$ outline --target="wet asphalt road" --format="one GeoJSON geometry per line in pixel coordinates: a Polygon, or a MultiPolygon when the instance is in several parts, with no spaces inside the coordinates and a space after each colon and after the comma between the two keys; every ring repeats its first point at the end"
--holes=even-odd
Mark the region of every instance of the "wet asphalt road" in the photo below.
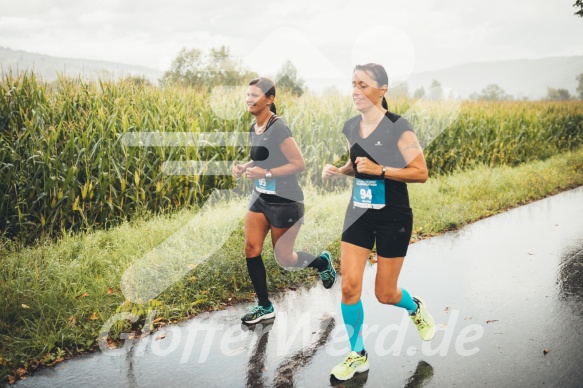
{"type": "Polygon", "coordinates": [[[438,325],[438,332],[431,342],[423,343],[403,310],[379,304],[374,297],[375,266],[366,267],[362,301],[365,311],[365,345],[370,356],[370,370],[345,383],[330,382],[329,370],[343,359],[348,349],[340,312],[340,284],[327,291],[321,286],[282,293],[272,298],[278,315],[272,323],[249,328],[242,326],[239,318],[250,305],[239,305],[224,311],[202,315],[182,324],[168,327],[140,340],[127,341],[124,348],[69,360],[17,383],[18,387],[80,386],[87,387],[324,387],[334,385],[344,387],[444,387],[457,386],[524,387],[583,387],[583,188],[579,188],[477,222],[457,231],[411,245],[400,279],[401,286],[424,298],[438,325]]]}

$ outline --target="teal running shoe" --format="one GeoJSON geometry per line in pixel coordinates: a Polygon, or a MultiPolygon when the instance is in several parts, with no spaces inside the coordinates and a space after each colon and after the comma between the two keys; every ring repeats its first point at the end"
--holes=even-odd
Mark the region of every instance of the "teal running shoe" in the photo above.
{"type": "Polygon", "coordinates": [[[269,319],[275,317],[275,311],[272,303],[270,306],[266,308],[260,305],[255,306],[241,318],[242,322],[246,324],[253,324],[263,320],[269,319]]]}
{"type": "Polygon", "coordinates": [[[332,254],[328,251],[324,251],[318,256],[327,261],[328,264],[326,269],[320,272],[319,271],[319,275],[325,288],[330,289],[335,283],[337,276],[337,274],[332,264],[332,254]]]}

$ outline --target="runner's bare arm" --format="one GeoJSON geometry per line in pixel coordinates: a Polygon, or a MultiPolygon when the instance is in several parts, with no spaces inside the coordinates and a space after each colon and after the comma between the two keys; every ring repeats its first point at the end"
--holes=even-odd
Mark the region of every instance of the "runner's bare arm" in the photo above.
{"type": "Polygon", "coordinates": [[[425,159],[424,158],[422,149],[415,134],[411,131],[405,131],[401,136],[398,142],[398,147],[405,160],[406,166],[405,168],[394,168],[386,167],[385,178],[387,178],[408,183],[424,183],[428,178],[428,171],[425,159]]]}
{"type": "Polygon", "coordinates": [[[354,175],[354,171],[351,160],[349,159],[344,166],[339,167],[329,164],[325,165],[322,171],[322,178],[325,179],[338,178],[342,176],[350,176],[354,175]]]}
{"type": "MultiPolygon", "coordinates": [[[[287,137],[280,145],[280,149],[288,161],[288,163],[270,170],[274,178],[294,174],[305,170],[305,162],[302,154],[298,146],[293,137],[287,137]]],[[[253,179],[265,178],[266,169],[258,167],[254,167],[247,169],[247,176],[253,179]]]]}
{"type": "Polygon", "coordinates": [[[254,161],[252,160],[248,162],[243,164],[234,164],[232,168],[232,172],[234,176],[238,178],[239,177],[245,172],[247,168],[253,167],[254,161]]]}
{"type": "MultiPolygon", "coordinates": [[[[405,160],[406,164],[405,168],[397,168],[385,166],[385,178],[408,183],[413,183],[417,182],[422,183],[426,181],[428,177],[428,173],[426,164],[421,147],[418,142],[414,133],[410,131],[405,131],[398,142],[398,147],[405,160]]],[[[383,166],[377,164],[366,157],[356,157],[357,170],[359,173],[377,176],[381,176],[382,172],[383,166]]]]}

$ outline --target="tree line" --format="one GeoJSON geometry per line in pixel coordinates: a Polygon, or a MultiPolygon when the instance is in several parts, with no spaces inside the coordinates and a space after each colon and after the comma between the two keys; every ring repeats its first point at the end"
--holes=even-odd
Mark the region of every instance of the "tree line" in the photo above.
{"type": "MultiPolygon", "coordinates": [[[[228,47],[222,46],[218,48],[212,48],[207,52],[197,49],[189,49],[183,48],[172,62],[169,70],[167,70],[159,81],[162,86],[171,84],[175,84],[203,89],[209,91],[216,86],[231,86],[246,85],[250,79],[258,77],[257,73],[246,68],[241,60],[232,56],[228,47]]],[[[306,90],[305,81],[299,76],[296,68],[290,60],[286,60],[276,74],[274,80],[278,90],[289,92],[299,96],[306,90]]]]}
{"type": "MultiPolygon", "coordinates": [[[[172,62],[169,70],[167,70],[159,81],[161,85],[177,84],[206,90],[210,91],[213,87],[227,85],[231,86],[244,85],[251,79],[260,76],[256,73],[246,68],[241,60],[232,56],[228,47],[222,46],[207,51],[183,48],[172,62]]],[[[288,58],[282,65],[275,75],[274,80],[278,90],[300,96],[307,90],[304,79],[300,77],[296,68],[288,58]]],[[[508,101],[517,99],[497,84],[489,84],[479,92],[472,93],[469,97],[470,100],[488,101],[508,101]]],[[[578,95],[572,96],[568,89],[547,87],[547,95],[542,99],[556,101],[565,101],[575,99],[583,99],[583,73],[576,76],[577,86],[576,91],[578,95]]],[[[418,88],[411,94],[407,83],[403,82],[390,88],[388,94],[388,98],[411,98],[418,99],[426,95],[426,89],[422,87],[418,88]]],[[[435,89],[441,86],[439,81],[433,80],[427,90],[435,89]]],[[[145,81],[136,78],[136,82],[145,81]]],[[[431,93],[435,99],[435,93],[431,93]]],[[[439,98],[448,96],[436,96],[439,98]]]]}

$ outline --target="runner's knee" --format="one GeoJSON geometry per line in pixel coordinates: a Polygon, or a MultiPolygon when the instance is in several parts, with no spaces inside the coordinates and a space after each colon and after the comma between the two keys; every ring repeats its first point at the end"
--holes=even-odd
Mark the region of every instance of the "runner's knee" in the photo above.
{"type": "Polygon", "coordinates": [[[343,277],[342,280],[342,295],[343,299],[348,301],[355,300],[354,303],[360,298],[362,287],[362,281],[359,281],[359,279],[352,279],[348,277],[347,278],[343,277]]]}
{"type": "Polygon", "coordinates": [[[384,289],[375,289],[375,295],[378,301],[383,304],[389,304],[393,305],[399,303],[400,301],[400,296],[397,289],[392,289],[388,290],[384,289]]]}
{"type": "Polygon", "coordinates": [[[256,257],[260,255],[262,251],[262,244],[254,243],[247,241],[245,243],[245,253],[246,257],[256,257]]]}
{"type": "Polygon", "coordinates": [[[274,251],[274,255],[276,260],[280,266],[287,267],[294,267],[297,261],[294,257],[293,252],[294,251],[287,250],[283,250],[275,248],[274,251]]]}

